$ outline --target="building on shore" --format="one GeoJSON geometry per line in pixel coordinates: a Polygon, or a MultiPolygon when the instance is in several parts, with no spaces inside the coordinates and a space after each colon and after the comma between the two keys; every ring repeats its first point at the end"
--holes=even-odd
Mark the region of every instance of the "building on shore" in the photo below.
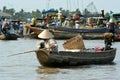
{"type": "Polygon", "coordinates": [[[12,15],[2,12],[0,12],[0,18],[4,17],[5,18],[11,18],[12,16],[12,15]]]}

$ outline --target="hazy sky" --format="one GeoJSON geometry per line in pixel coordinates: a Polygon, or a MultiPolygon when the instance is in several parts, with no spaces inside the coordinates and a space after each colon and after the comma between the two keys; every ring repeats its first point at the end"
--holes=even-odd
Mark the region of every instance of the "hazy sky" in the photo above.
{"type": "Polygon", "coordinates": [[[9,9],[9,8],[13,8],[17,11],[21,11],[19,10],[24,9],[25,11],[29,11],[31,12],[33,10],[39,9],[41,11],[44,9],[48,10],[46,9],[48,9],[48,4],[49,5],[49,9],[50,8],[52,8],[59,9],[61,7],[64,9],[74,10],[79,7],[80,10],[83,10],[89,3],[93,1],[95,6],[97,9],[97,11],[101,11],[99,10],[104,9],[106,13],[107,12],[112,11],[116,13],[117,11],[117,13],[120,12],[120,0],[7,0],[0,0],[0,9],[4,8],[2,7],[5,6],[9,9]],[[49,4],[48,3],[48,1],[49,1],[49,4]]]}

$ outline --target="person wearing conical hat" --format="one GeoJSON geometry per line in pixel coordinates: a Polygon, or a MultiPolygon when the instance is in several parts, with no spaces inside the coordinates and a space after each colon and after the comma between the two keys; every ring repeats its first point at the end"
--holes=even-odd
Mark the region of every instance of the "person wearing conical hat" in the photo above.
{"type": "Polygon", "coordinates": [[[109,24],[108,27],[109,31],[108,32],[113,34],[112,38],[114,41],[115,33],[116,33],[115,30],[116,30],[118,26],[116,25],[115,20],[116,19],[112,18],[109,20],[109,24]]]}
{"type": "Polygon", "coordinates": [[[54,36],[48,29],[45,29],[45,30],[41,32],[38,36],[38,38],[40,38],[41,39],[37,46],[37,49],[41,49],[44,48],[48,50],[50,50],[51,53],[58,53],[58,47],[57,43],[54,39],[53,40],[54,36]]]}

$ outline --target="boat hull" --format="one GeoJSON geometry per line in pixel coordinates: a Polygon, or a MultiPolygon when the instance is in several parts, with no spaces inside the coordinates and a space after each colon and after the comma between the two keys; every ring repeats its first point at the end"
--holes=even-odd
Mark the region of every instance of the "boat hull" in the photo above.
{"type": "MultiPolygon", "coordinates": [[[[105,32],[108,32],[108,29],[107,28],[93,29],[75,29],[71,28],[59,27],[54,27],[53,29],[52,27],[50,31],[54,34],[54,38],[57,39],[61,39],[59,40],[64,39],[69,39],[78,35],[82,35],[83,39],[91,40],[104,39],[104,36],[103,36],[105,32]]],[[[27,26],[26,25],[27,29],[33,30],[32,31],[36,34],[29,34],[29,36],[28,37],[36,39],[38,39],[38,37],[37,37],[43,29],[35,27],[27,26]]],[[[120,37],[116,37],[119,35],[117,34],[115,36],[115,40],[113,41],[120,41],[120,37]]],[[[119,33],[120,33],[120,30],[118,30],[117,33],[119,33]]]]}
{"type": "Polygon", "coordinates": [[[59,54],[55,54],[54,52],[54,54],[50,54],[44,50],[36,51],[36,55],[38,60],[40,63],[41,64],[44,66],[54,67],[58,67],[71,66],[87,65],[90,64],[107,64],[112,63],[115,57],[116,51],[116,49],[112,49],[110,50],[99,52],[83,52],[85,51],[81,52],[83,51],[79,52],[75,52],[65,51],[60,51],[59,54]]]}
{"type": "Polygon", "coordinates": [[[0,40],[17,40],[18,36],[15,34],[11,34],[7,35],[1,34],[0,36],[0,40]]]}

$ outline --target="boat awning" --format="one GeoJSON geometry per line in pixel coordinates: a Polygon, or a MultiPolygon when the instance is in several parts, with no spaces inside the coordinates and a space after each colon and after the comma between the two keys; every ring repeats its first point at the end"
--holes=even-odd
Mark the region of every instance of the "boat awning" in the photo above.
{"type": "Polygon", "coordinates": [[[43,11],[42,14],[51,13],[57,13],[59,11],[55,10],[49,9],[51,10],[43,11]]]}
{"type": "Polygon", "coordinates": [[[0,12],[0,17],[12,17],[12,15],[6,13],[0,12]]]}

